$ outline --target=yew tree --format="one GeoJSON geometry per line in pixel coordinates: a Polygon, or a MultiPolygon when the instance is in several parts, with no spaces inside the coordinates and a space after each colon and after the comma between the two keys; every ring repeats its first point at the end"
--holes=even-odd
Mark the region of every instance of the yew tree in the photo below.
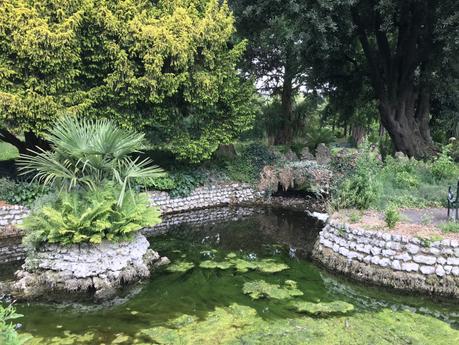
{"type": "Polygon", "coordinates": [[[44,145],[41,137],[58,117],[69,114],[90,118],[111,118],[124,127],[133,127],[146,133],[156,147],[170,151],[181,159],[196,161],[208,158],[220,143],[228,143],[243,131],[250,127],[254,116],[254,90],[251,82],[241,78],[237,69],[237,64],[246,47],[246,41],[234,41],[234,18],[226,3],[215,0],[59,0],[3,0],[0,9],[0,139],[11,143],[19,148],[21,152],[36,145],[44,145]]]}
{"type": "MultiPolygon", "coordinates": [[[[431,135],[432,111],[431,113],[432,99],[438,98],[439,93],[444,93],[444,88],[457,87],[457,65],[455,74],[453,61],[457,61],[459,34],[457,20],[459,5],[458,1],[420,0],[356,0],[348,2],[336,16],[337,34],[342,36],[335,55],[324,58],[321,64],[327,67],[317,69],[323,84],[333,90],[344,89],[343,93],[348,95],[356,92],[355,81],[365,90],[367,84],[371,89],[372,97],[377,101],[380,121],[389,134],[396,150],[403,152],[411,157],[423,158],[432,155],[436,150],[431,135]],[[336,78],[337,69],[353,71],[348,80],[336,78]]],[[[329,2],[342,6],[344,1],[336,0],[329,2]]],[[[362,99],[354,94],[356,100],[362,99]]]]}

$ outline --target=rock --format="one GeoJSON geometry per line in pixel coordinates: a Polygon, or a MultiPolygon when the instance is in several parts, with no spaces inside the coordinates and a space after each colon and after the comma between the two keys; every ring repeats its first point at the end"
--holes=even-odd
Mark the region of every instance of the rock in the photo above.
{"type": "Polygon", "coordinates": [[[401,265],[399,260],[394,260],[391,265],[392,269],[397,270],[401,270],[401,268],[402,270],[401,265]]]}
{"type": "Polygon", "coordinates": [[[320,143],[317,148],[316,151],[316,159],[318,164],[323,165],[330,163],[331,159],[331,155],[330,151],[326,145],[322,143],[320,143]]]}
{"type": "Polygon", "coordinates": [[[294,153],[290,148],[285,154],[284,156],[287,161],[297,161],[298,159],[298,157],[296,153],[294,153]]]}
{"type": "Polygon", "coordinates": [[[402,270],[404,271],[413,272],[418,271],[419,267],[420,266],[416,263],[409,262],[407,263],[402,263],[402,270]]]}
{"type": "Polygon", "coordinates": [[[314,155],[310,152],[309,148],[307,147],[308,146],[304,147],[300,154],[301,161],[302,160],[315,160],[315,159],[314,155]]]}
{"type": "Polygon", "coordinates": [[[416,261],[414,262],[424,264],[428,265],[432,265],[436,263],[436,257],[430,256],[420,255],[417,255],[413,256],[413,261],[416,261]]]}
{"type": "Polygon", "coordinates": [[[443,267],[444,266],[438,265],[436,268],[435,273],[438,275],[436,276],[443,277],[445,275],[445,271],[443,267]]]}
{"type": "Polygon", "coordinates": [[[413,255],[418,253],[420,249],[420,247],[414,244],[411,243],[406,246],[407,250],[410,254],[414,254],[413,255]]]}
{"type": "Polygon", "coordinates": [[[455,257],[451,257],[447,258],[447,263],[448,265],[452,265],[459,266],[459,258],[455,257]]]}
{"type": "Polygon", "coordinates": [[[435,269],[436,270],[434,266],[420,266],[420,270],[422,274],[429,275],[435,273],[435,269]]]}
{"type": "Polygon", "coordinates": [[[397,152],[396,152],[394,156],[395,158],[400,160],[401,159],[406,159],[408,158],[403,152],[399,151],[397,152]]]}

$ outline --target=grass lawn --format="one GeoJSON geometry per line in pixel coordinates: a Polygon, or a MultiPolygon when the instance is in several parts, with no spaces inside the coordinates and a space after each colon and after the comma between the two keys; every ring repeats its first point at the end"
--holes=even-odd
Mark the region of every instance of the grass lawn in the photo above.
{"type": "Polygon", "coordinates": [[[7,143],[0,141],[0,161],[11,160],[17,158],[19,154],[18,150],[13,146],[7,143]]]}

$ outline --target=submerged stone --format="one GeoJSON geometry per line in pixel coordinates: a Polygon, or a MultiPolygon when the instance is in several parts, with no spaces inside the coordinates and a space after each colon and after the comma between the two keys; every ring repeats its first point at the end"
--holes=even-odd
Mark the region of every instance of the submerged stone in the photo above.
{"type": "Polygon", "coordinates": [[[178,261],[171,264],[166,267],[166,271],[171,272],[186,272],[195,267],[194,263],[185,261],[178,261]]]}
{"type": "Polygon", "coordinates": [[[351,304],[343,301],[324,302],[316,303],[304,301],[296,301],[291,304],[297,312],[315,316],[343,315],[353,311],[355,307],[351,304]]]}
{"type": "Polygon", "coordinates": [[[276,299],[287,299],[298,296],[302,296],[303,292],[297,288],[297,285],[295,281],[289,280],[286,281],[283,287],[278,284],[270,284],[263,280],[257,280],[259,281],[245,282],[243,288],[243,293],[249,295],[253,299],[269,298],[276,299]]]}

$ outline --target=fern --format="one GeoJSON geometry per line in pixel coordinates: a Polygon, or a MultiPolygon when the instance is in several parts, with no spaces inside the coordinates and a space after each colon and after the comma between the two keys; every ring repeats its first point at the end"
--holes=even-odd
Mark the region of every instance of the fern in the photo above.
{"type": "Polygon", "coordinates": [[[26,232],[24,243],[29,246],[36,247],[44,242],[65,244],[92,243],[99,243],[106,239],[112,241],[125,240],[130,238],[132,234],[145,227],[154,225],[160,222],[160,213],[158,209],[151,207],[147,196],[143,194],[127,193],[121,206],[118,202],[119,189],[112,184],[106,184],[95,190],[81,190],[70,192],[62,192],[58,198],[43,205],[38,209],[32,211],[31,215],[24,220],[22,227],[26,232]]]}

